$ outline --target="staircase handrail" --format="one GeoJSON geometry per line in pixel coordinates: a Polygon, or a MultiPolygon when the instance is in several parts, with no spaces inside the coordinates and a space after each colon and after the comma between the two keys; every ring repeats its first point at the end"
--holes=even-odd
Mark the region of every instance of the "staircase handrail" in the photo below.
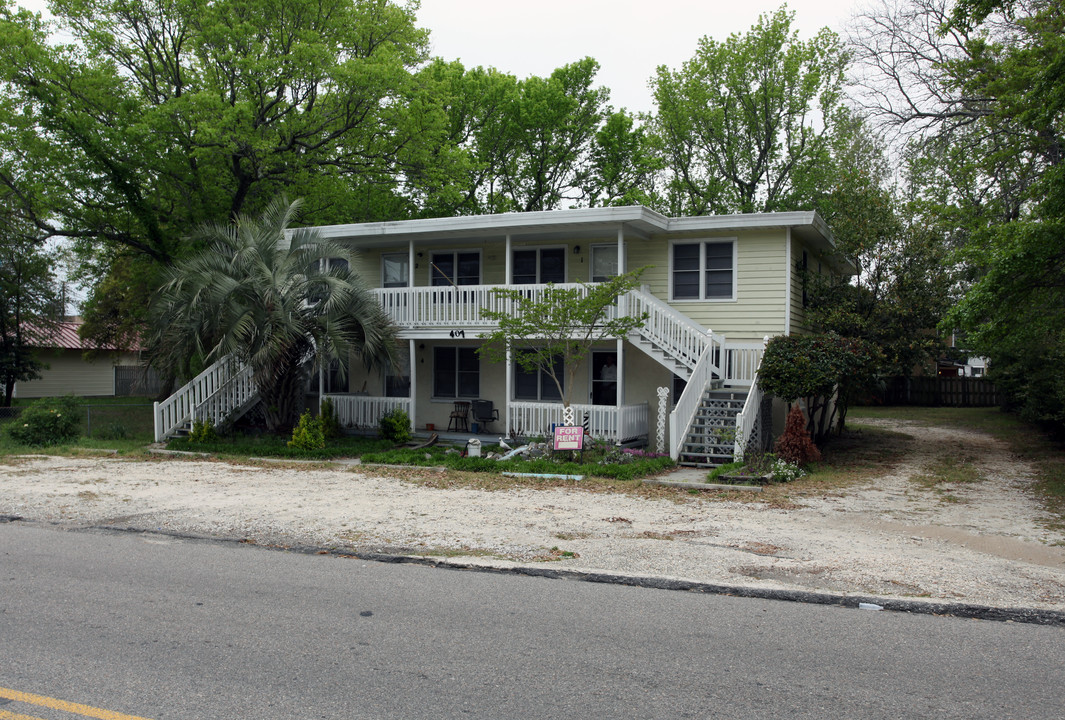
{"type": "Polygon", "coordinates": [[[208,421],[216,427],[227,421],[233,413],[245,409],[249,404],[257,399],[258,395],[252,378],[253,374],[249,364],[241,364],[239,370],[228,378],[222,386],[194,407],[191,416],[192,423],[208,421]]]}
{"type": "Polygon", "coordinates": [[[641,289],[628,291],[629,313],[637,317],[646,311],[648,319],[632,332],[651,342],[688,367],[694,369],[707,348],[713,346],[720,337],[714,338],[713,333],[660,299],[641,289]]]}
{"type": "Polygon", "coordinates": [[[675,462],[679,457],[684,439],[697,411],[704,393],[716,376],[720,378],[720,367],[714,362],[715,350],[720,358],[723,351],[723,342],[716,339],[721,337],[708,332],[709,341],[695,366],[684,390],[679,397],[669,418],[670,428],[670,456],[675,462]]]}
{"type": "Polygon", "coordinates": [[[218,360],[176,391],[164,401],[153,403],[155,442],[162,442],[176,430],[191,419],[193,409],[217,391],[232,376],[231,365],[234,360],[232,356],[227,356],[218,360]]]}
{"type": "MultiPolygon", "coordinates": [[[[742,459],[745,454],[752,435],[761,417],[764,393],[760,387],[758,380],[761,362],[759,357],[759,364],[754,374],[743,408],[736,418],[736,431],[733,455],[737,461],[742,459]]],[[[768,343],[769,339],[767,335],[763,341],[763,349],[768,343]]]]}

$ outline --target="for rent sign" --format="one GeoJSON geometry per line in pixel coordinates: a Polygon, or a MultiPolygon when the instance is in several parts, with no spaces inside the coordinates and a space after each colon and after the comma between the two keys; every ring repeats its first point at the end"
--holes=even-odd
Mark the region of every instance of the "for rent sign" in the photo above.
{"type": "Polygon", "coordinates": [[[583,450],[583,427],[579,426],[556,426],[554,430],[554,450],[583,450]]]}

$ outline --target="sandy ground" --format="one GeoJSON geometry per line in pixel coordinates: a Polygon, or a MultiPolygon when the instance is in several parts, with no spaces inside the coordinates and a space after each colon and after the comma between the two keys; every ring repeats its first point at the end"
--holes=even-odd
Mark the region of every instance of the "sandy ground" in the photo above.
{"type": "Polygon", "coordinates": [[[678,491],[664,500],[580,490],[511,490],[433,489],[387,476],[388,470],[356,467],[262,468],[186,459],[148,461],[37,456],[10,458],[0,466],[0,514],[74,527],[105,526],[235,537],[263,544],[293,544],[431,555],[495,566],[531,565],[750,586],[1019,607],[1065,610],[1065,535],[1049,530],[1030,489],[1031,469],[1011,458],[995,440],[981,433],[911,425],[902,421],[861,421],[909,433],[916,439],[913,455],[890,475],[827,497],[807,498],[784,510],[756,502],[721,502],[678,491]],[[911,479],[944,453],[973,461],[979,480],[929,489],[911,479]]]}

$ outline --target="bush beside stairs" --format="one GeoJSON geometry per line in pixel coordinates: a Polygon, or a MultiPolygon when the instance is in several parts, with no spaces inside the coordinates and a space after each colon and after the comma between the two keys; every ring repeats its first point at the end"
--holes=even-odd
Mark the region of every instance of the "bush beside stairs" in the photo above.
{"type": "Polygon", "coordinates": [[[678,465],[703,468],[711,468],[732,462],[734,458],[734,446],[736,434],[736,418],[743,408],[746,400],[747,390],[732,391],[719,389],[706,392],[688,430],[678,458],[678,465]]]}

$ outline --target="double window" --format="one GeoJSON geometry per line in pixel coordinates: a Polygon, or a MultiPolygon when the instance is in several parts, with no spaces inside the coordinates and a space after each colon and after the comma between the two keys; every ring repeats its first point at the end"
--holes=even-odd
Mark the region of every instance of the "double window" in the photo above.
{"type": "Polygon", "coordinates": [[[480,360],[474,347],[435,347],[434,352],[433,383],[433,397],[442,399],[461,398],[478,398],[480,394],[479,389],[480,360]]]}
{"type": "MultiPolygon", "coordinates": [[[[515,362],[514,371],[514,396],[516,400],[521,400],[543,402],[560,402],[562,398],[559,389],[551,375],[542,369],[531,371],[524,370],[521,365],[515,362]]],[[[565,376],[563,362],[561,357],[554,357],[552,371],[562,384],[565,376]]]]}
{"type": "Polygon", "coordinates": [[[430,271],[431,285],[436,286],[463,285],[477,285],[481,283],[481,256],[479,251],[460,251],[456,252],[434,252],[431,256],[431,266],[430,271]]]}
{"type": "Polygon", "coordinates": [[[671,266],[672,300],[731,300],[735,298],[735,242],[731,240],[687,243],[676,243],[672,244],[671,266]]]}
{"type": "Polygon", "coordinates": [[[513,253],[512,284],[528,284],[565,283],[565,270],[566,252],[565,248],[517,249],[513,253]]]}

